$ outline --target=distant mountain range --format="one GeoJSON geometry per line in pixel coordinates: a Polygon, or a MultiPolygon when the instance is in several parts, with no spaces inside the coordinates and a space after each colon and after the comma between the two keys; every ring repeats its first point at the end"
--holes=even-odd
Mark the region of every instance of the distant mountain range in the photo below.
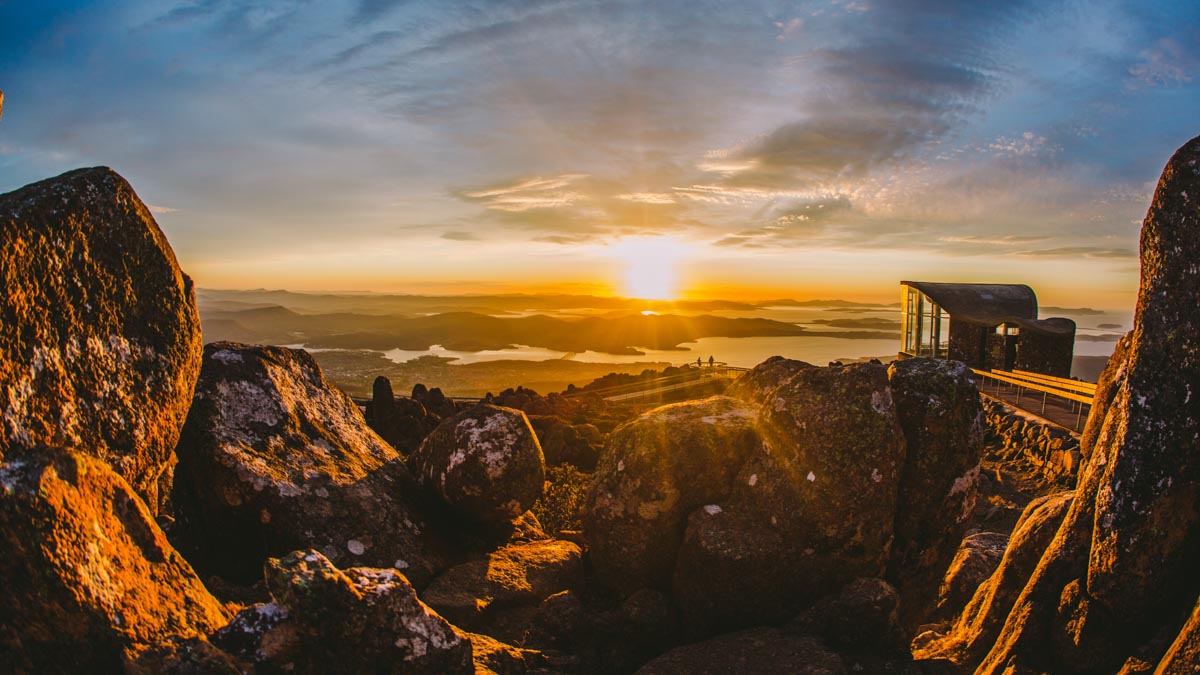
{"type": "Polygon", "coordinates": [[[612,311],[653,311],[661,313],[689,313],[720,311],[751,311],[767,307],[797,307],[882,308],[895,306],[835,300],[804,300],[780,299],[750,302],[715,300],[650,301],[630,298],[558,294],[550,295],[524,294],[428,296],[418,295],[348,293],[304,293],[282,290],[228,290],[198,289],[197,296],[201,307],[214,311],[231,311],[279,306],[308,314],[342,312],[396,315],[433,314],[453,312],[469,312],[492,315],[535,312],[561,312],[571,310],[612,311]]]}
{"type": "Polygon", "coordinates": [[[679,345],[707,337],[831,336],[846,339],[894,338],[894,332],[862,331],[813,332],[795,324],[760,318],[730,318],[707,315],[690,316],[629,314],[567,318],[540,315],[500,317],[472,312],[447,312],[423,316],[381,315],[352,312],[305,314],[278,305],[245,309],[214,311],[202,305],[201,316],[205,342],[224,340],[271,344],[303,344],[311,348],[388,350],[397,348],[418,351],[437,345],[453,351],[474,351],[504,349],[520,345],[570,352],[593,351],[617,355],[641,355],[640,347],[661,350],[683,349],[679,345]]]}

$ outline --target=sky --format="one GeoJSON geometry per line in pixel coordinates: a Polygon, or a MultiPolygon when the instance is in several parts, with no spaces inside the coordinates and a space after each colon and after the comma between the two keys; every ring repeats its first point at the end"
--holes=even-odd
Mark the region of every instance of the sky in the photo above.
{"type": "Polygon", "coordinates": [[[1136,294],[1138,232],[1158,175],[1173,151],[1200,131],[1200,4],[1196,2],[868,0],[797,2],[532,0],[525,2],[370,0],[139,0],[83,2],[0,0],[0,193],[81,166],[108,165],[130,180],[166,232],[185,271],[204,288],[283,288],[443,294],[541,291],[697,297],[897,300],[900,279],[1029,283],[1046,305],[1131,308],[1136,294]]]}

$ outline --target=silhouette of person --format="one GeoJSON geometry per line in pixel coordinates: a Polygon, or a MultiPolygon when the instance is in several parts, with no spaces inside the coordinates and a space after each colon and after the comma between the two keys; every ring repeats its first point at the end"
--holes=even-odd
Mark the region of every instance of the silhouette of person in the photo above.
{"type": "Polygon", "coordinates": [[[713,367],[715,363],[714,358],[711,354],[708,360],[709,366],[709,368],[713,367]]]}
{"type": "Polygon", "coordinates": [[[696,364],[697,362],[697,367],[701,367],[702,365],[701,357],[698,356],[697,359],[696,364]]]}

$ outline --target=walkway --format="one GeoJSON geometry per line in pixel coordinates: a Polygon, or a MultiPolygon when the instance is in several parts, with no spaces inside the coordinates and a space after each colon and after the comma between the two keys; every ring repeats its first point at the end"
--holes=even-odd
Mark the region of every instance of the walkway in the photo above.
{"type": "Polygon", "coordinates": [[[1082,431],[1091,408],[1090,404],[1066,398],[1055,393],[1019,385],[1013,382],[1005,382],[989,377],[987,373],[976,371],[979,390],[985,396],[1002,402],[1034,417],[1065,429],[1077,435],[1082,431]]]}

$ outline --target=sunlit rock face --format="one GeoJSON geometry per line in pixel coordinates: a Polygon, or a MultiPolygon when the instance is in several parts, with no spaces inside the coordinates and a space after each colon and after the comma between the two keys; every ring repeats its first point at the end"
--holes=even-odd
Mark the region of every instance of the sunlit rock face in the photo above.
{"type": "Polygon", "coordinates": [[[526,643],[531,630],[531,617],[535,617],[541,603],[551,595],[580,588],[583,581],[582,551],[578,545],[568,541],[542,540],[509,544],[489,553],[485,557],[455,566],[435,578],[421,594],[422,600],[456,626],[518,643],[526,643]]]}
{"type": "Polygon", "coordinates": [[[544,491],[545,461],[538,440],[524,414],[518,410],[489,405],[479,405],[444,420],[409,458],[409,466],[423,486],[461,516],[484,526],[503,527],[530,508],[544,491]]]}
{"type": "Polygon", "coordinates": [[[180,270],[168,241],[130,185],[109,168],[76,170],[0,196],[0,327],[0,383],[0,459],[18,458],[24,450],[42,445],[73,449],[106,460],[156,511],[159,501],[159,478],[169,487],[172,453],[188,410],[199,367],[201,336],[191,280],[180,270]]]}
{"type": "Polygon", "coordinates": [[[179,461],[174,494],[178,519],[179,540],[198,567],[240,581],[257,579],[264,558],[300,548],[314,548],[344,566],[367,565],[401,569],[418,586],[428,582],[438,564],[426,525],[413,501],[419,488],[396,451],[369,428],[351,398],[328,384],[311,356],[302,350],[215,342],[205,347],[202,369],[191,410],[178,449],[179,461]]]}
{"type": "Polygon", "coordinates": [[[929,651],[935,656],[945,655],[981,673],[1093,671],[1110,673],[1135,662],[1158,666],[1158,672],[1188,672],[1195,669],[1195,626],[1183,623],[1197,600],[1196,570],[1200,568],[1200,310],[1200,137],[1186,143],[1166,165],[1141,231],[1142,277],[1133,329],[1104,370],[1083,440],[1084,465],[1078,481],[1075,501],[1032,572],[1024,580],[1012,611],[998,613],[969,605],[954,632],[929,651]],[[997,636],[963,629],[983,620],[1003,622],[997,636]]]}
{"type": "Polygon", "coordinates": [[[3,544],[0,573],[5,585],[0,601],[0,668],[8,672],[120,672],[124,654],[172,638],[190,638],[207,634],[225,624],[226,616],[219,602],[210,595],[187,562],[169,544],[144,503],[108,465],[86,455],[62,449],[27,450],[0,466],[0,537],[3,544]]]}
{"type": "Polygon", "coordinates": [[[998,566],[982,585],[978,586],[966,607],[959,616],[949,637],[930,632],[917,636],[913,645],[914,656],[923,660],[945,660],[958,664],[978,661],[998,636],[1010,611],[1023,589],[1026,581],[1037,566],[1042,554],[1062,523],[1074,499],[1073,491],[1035,499],[1026,507],[1014,529],[998,566]]]}
{"type": "Polygon", "coordinates": [[[773,356],[758,365],[740,377],[726,390],[725,394],[755,404],[762,404],[772,392],[801,370],[816,367],[805,362],[777,356],[773,356]]]}
{"type": "Polygon", "coordinates": [[[964,538],[946,570],[940,585],[936,610],[939,617],[950,618],[956,617],[979,589],[991,576],[998,567],[1010,542],[1010,534],[994,532],[980,532],[964,538]]]}
{"type": "Polygon", "coordinates": [[[419,599],[413,587],[399,570],[359,567],[340,570],[319,552],[310,549],[267,561],[265,568],[266,584],[274,602],[247,607],[213,638],[213,643],[263,672],[326,673],[474,673],[471,643],[419,599]]]}
{"type": "Polygon", "coordinates": [[[690,512],[708,506],[711,510],[728,496],[736,470],[758,449],[759,441],[754,430],[756,408],[738,400],[721,396],[657,408],[614,430],[603,453],[588,494],[585,528],[597,574],[612,587],[630,591],[645,587],[667,587],[674,570],[677,549],[690,512]]]}

